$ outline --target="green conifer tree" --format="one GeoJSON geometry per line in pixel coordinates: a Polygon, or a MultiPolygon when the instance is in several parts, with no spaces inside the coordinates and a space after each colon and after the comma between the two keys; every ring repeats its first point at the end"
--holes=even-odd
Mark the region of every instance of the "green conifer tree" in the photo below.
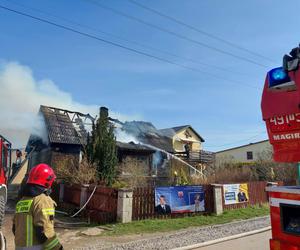
{"type": "Polygon", "coordinates": [[[108,111],[105,107],[100,109],[100,114],[99,118],[96,123],[93,127],[92,134],[89,138],[88,143],[88,159],[97,165],[97,170],[98,178],[103,181],[108,185],[112,185],[116,176],[117,153],[116,150],[116,138],[115,138],[113,125],[109,122],[108,115],[108,111]]]}

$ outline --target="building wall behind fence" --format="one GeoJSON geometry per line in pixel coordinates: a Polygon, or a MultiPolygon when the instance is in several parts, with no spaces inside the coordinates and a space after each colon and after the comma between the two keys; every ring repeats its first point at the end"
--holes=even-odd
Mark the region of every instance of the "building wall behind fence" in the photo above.
{"type": "Polygon", "coordinates": [[[70,164],[74,164],[74,166],[79,166],[79,158],[80,158],[78,153],[72,153],[60,152],[52,151],[51,156],[51,161],[50,165],[55,169],[67,166],[70,164]]]}
{"type": "Polygon", "coordinates": [[[28,170],[29,170],[38,164],[42,163],[51,164],[51,153],[52,153],[50,148],[47,148],[40,151],[34,152],[30,155],[30,156],[28,160],[28,170]]]}
{"type": "Polygon", "coordinates": [[[272,147],[268,140],[257,143],[254,143],[239,147],[217,152],[216,155],[216,161],[218,165],[221,162],[227,161],[240,162],[253,162],[259,159],[259,155],[264,152],[268,152],[268,151],[272,150],[272,147]],[[247,152],[252,152],[253,156],[253,159],[247,159],[247,152]]]}

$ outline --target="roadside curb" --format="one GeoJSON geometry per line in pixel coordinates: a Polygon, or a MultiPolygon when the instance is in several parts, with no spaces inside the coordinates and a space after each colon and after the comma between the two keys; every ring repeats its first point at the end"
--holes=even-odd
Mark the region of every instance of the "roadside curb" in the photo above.
{"type": "Polygon", "coordinates": [[[216,244],[244,237],[249,236],[267,231],[271,230],[271,226],[269,226],[263,228],[247,232],[226,237],[213,240],[195,244],[187,246],[176,248],[171,249],[174,250],[188,250],[192,249],[199,248],[216,244]]]}

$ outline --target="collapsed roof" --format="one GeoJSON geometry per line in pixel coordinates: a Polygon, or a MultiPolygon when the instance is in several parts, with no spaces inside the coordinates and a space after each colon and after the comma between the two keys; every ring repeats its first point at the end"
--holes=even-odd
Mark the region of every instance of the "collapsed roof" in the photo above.
{"type": "Polygon", "coordinates": [[[128,153],[134,153],[138,152],[142,154],[150,154],[155,153],[155,150],[152,149],[146,146],[139,144],[135,144],[134,142],[126,143],[121,142],[117,141],[117,145],[119,152],[128,153]]]}
{"type": "Polygon", "coordinates": [[[174,149],[173,151],[172,139],[164,135],[157,129],[155,127],[152,123],[148,122],[140,121],[132,121],[130,122],[125,122],[122,127],[122,130],[131,135],[135,137],[137,140],[143,144],[149,145],[156,147],[157,149],[164,150],[170,153],[173,153],[174,149]]]}
{"type": "MultiPolygon", "coordinates": [[[[45,128],[45,135],[47,138],[49,144],[64,144],[81,146],[87,144],[87,126],[91,126],[95,119],[91,115],[73,111],[41,105],[40,107],[39,114],[42,117],[45,128]]],[[[141,122],[137,123],[144,126],[137,126],[134,121],[129,123],[125,123],[126,127],[129,131],[128,133],[136,135],[141,134],[148,138],[147,142],[154,146],[159,146],[161,141],[166,144],[160,137],[151,138],[157,130],[151,123],[141,122]]],[[[140,144],[116,142],[120,151],[133,152],[153,153],[156,151],[148,147],[140,144]]],[[[29,153],[31,147],[36,147],[36,149],[44,147],[41,136],[32,134],[29,139],[27,147],[29,153]]]]}
{"type": "Polygon", "coordinates": [[[71,111],[50,107],[44,106],[40,106],[40,112],[44,119],[48,134],[49,142],[52,143],[58,143],[69,144],[82,145],[86,144],[87,136],[87,131],[85,127],[88,121],[91,125],[94,120],[94,118],[88,114],[84,114],[77,112],[71,111]]]}
{"type": "Polygon", "coordinates": [[[40,128],[39,133],[32,133],[27,144],[26,151],[29,152],[31,148],[35,147],[37,150],[46,146],[48,146],[44,144],[65,144],[81,146],[86,144],[88,132],[87,131],[87,127],[92,125],[94,118],[89,114],[84,114],[79,112],[41,105],[39,111],[39,115],[42,121],[40,126],[45,128],[40,128]]]}
{"type": "MultiPolygon", "coordinates": [[[[89,114],[84,114],[79,112],[41,105],[39,112],[45,124],[46,131],[45,131],[49,144],[64,144],[81,146],[87,144],[87,126],[91,126],[95,119],[89,114]]],[[[155,151],[155,148],[166,151],[170,153],[175,153],[173,148],[172,137],[178,132],[184,129],[190,128],[200,139],[203,143],[204,139],[189,125],[181,126],[165,129],[158,130],[152,123],[141,121],[132,121],[123,123],[121,129],[138,140],[141,144],[130,143],[130,145],[125,145],[129,143],[118,142],[117,146],[131,150],[141,151],[142,150],[150,150],[155,151]]],[[[37,144],[37,141],[41,142],[40,138],[34,135],[31,135],[27,146],[36,146],[33,144],[37,144]]]]}

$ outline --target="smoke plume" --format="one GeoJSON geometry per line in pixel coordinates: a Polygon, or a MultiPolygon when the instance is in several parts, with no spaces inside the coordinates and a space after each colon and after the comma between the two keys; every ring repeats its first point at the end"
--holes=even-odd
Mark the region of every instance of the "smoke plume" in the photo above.
{"type": "Polygon", "coordinates": [[[117,141],[123,142],[126,143],[134,142],[134,143],[138,144],[140,143],[138,139],[134,136],[130,134],[129,134],[123,130],[122,129],[122,128],[117,127],[115,130],[115,134],[117,141]]]}
{"type": "MultiPolygon", "coordinates": [[[[45,139],[45,131],[44,124],[40,117],[37,116],[40,105],[54,106],[55,107],[77,111],[84,113],[90,113],[93,117],[98,113],[99,105],[85,105],[74,101],[71,94],[61,90],[54,82],[48,79],[38,80],[35,79],[30,68],[16,62],[0,63],[0,134],[4,136],[12,142],[14,147],[24,147],[26,144],[31,133],[35,134],[45,139]]],[[[110,115],[122,121],[128,117],[116,113],[110,112],[110,115]]]]}

